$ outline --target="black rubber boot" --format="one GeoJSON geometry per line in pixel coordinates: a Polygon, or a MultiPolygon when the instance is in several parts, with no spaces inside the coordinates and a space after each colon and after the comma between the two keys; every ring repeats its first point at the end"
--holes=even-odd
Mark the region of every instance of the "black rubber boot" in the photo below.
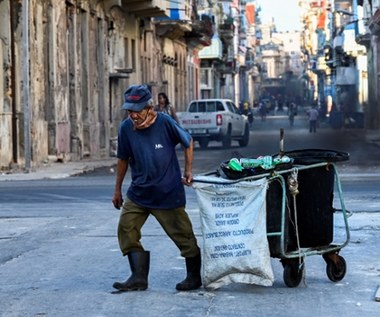
{"type": "Polygon", "coordinates": [[[132,274],[125,282],[115,282],[113,285],[114,288],[120,291],[139,291],[146,290],[148,286],[148,277],[150,262],[150,255],[149,251],[133,251],[128,253],[128,256],[130,267],[132,274]]]}
{"type": "Polygon", "coordinates": [[[181,282],[176,285],[176,289],[180,291],[188,291],[198,289],[202,284],[200,271],[201,269],[201,254],[196,255],[198,256],[185,258],[186,262],[187,277],[181,282]]]}

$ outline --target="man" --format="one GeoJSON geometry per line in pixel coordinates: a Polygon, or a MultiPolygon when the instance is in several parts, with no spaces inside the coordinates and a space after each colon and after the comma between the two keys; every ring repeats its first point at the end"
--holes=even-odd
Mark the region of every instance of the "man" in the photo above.
{"type": "Polygon", "coordinates": [[[141,237],[141,229],[149,215],[153,215],[168,235],[177,246],[186,261],[187,277],[175,286],[177,290],[185,291],[197,289],[201,286],[201,256],[190,220],[185,210],[186,203],[184,185],[190,186],[192,179],[193,142],[191,136],[176,123],[170,116],[154,111],[152,96],[147,86],[143,85],[131,85],[124,94],[125,102],[121,108],[127,110],[129,117],[121,123],[118,136],[117,169],[116,183],[112,202],[115,208],[122,209],[120,216],[118,228],[118,235],[119,245],[123,256],[128,256],[130,267],[132,274],[125,282],[115,282],[113,287],[121,291],[147,290],[148,284],[148,277],[150,261],[150,251],[145,251],[140,241],[141,237]],[[126,201],[123,201],[122,182],[130,165],[132,181],[128,189],[126,201]],[[175,148],[180,142],[184,151],[185,159],[184,173],[182,178],[180,168],[175,148]]]}
{"type": "Polygon", "coordinates": [[[289,105],[288,112],[288,116],[291,128],[292,127],[294,126],[294,118],[296,114],[296,104],[292,102],[289,105]]]}
{"type": "Polygon", "coordinates": [[[317,123],[318,118],[319,114],[318,109],[317,111],[316,106],[314,106],[308,111],[309,123],[309,132],[312,133],[312,132],[316,133],[317,123]]]}

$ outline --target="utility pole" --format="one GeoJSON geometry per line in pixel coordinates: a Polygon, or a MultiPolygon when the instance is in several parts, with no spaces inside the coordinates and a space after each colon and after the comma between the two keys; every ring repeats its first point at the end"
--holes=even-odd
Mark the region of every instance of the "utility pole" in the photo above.
{"type": "Polygon", "coordinates": [[[24,121],[24,146],[25,168],[28,173],[31,167],[31,158],[30,135],[30,122],[29,89],[29,0],[23,0],[22,9],[22,66],[23,88],[23,99],[24,121]]]}

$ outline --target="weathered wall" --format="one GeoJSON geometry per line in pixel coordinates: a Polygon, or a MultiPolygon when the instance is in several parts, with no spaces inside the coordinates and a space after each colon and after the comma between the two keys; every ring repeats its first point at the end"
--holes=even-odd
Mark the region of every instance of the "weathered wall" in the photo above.
{"type": "Polygon", "coordinates": [[[180,40],[156,37],[155,25],[150,18],[140,18],[128,13],[128,3],[119,1],[83,0],[30,0],[28,25],[29,29],[29,58],[30,66],[29,100],[30,116],[24,116],[22,61],[22,0],[0,0],[0,168],[8,168],[14,164],[24,167],[24,120],[29,119],[32,166],[37,166],[49,159],[78,160],[85,158],[97,159],[109,156],[111,140],[115,140],[120,122],[125,114],[121,109],[124,99],[123,93],[129,85],[145,83],[151,85],[154,98],[156,103],[158,92],[165,91],[179,111],[184,110],[189,97],[188,92],[187,46],[180,40]],[[14,40],[10,38],[11,21],[10,17],[11,3],[14,8],[14,40]]]}
{"type": "Polygon", "coordinates": [[[142,73],[140,52],[141,40],[139,32],[139,21],[133,16],[121,10],[120,7],[112,7],[109,13],[110,18],[112,22],[108,27],[109,59],[108,69],[111,74],[119,73],[121,77],[113,77],[109,79],[110,91],[110,137],[116,137],[119,124],[124,115],[123,111],[121,111],[121,107],[124,102],[124,98],[123,94],[129,85],[142,83],[143,77],[142,73]],[[128,77],[123,77],[124,73],[128,69],[132,69],[132,73],[128,73],[128,77]]]}
{"type": "Polygon", "coordinates": [[[47,122],[45,116],[47,107],[49,106],[48,99],[48,72],[49,66],[47,62],[47,43],[49,42],[47,28],[47,15],[46,17],[47,8],[46,1],[40,0],[31,0],[30,5],[30,17],[29,21],[30,33],[29,44],[30,48],[29,52],[30,68],[30,81],[29,85],[30,89],[29,97],[30,113],[30,128],[32,156],[35,166],[48,158],[48,135],[47,122]]]}
{"type": "Polygon", "coordinates": [[[188,85],[187,78],[187,68],[186,63],[187,49],[186,45],[182,42],[178,41],[174,42],[174,46],[175,56],[174,54],[175,62],[174,67],[175,77],[175,81],[176,85],[172,85],[175,87],[174,98],[175,104],[178,111],[185,111],[187,107],[186,94],[184,93],[187,89],[188,85]]]}
{"type": "Polygon", "coordinates": [[[173,40],[169,38],[158,38],[156,40],[156,49],[157,53],[156,57],[158,73],[157,82],[157,92],[165,92],[167,95],[171,103],[176,107],[177,111],[185,111],[187,102],[186,98],[187,96],[186,92],[188,88],[187,65],[187,46],[182,42],[177,40],[173,40]]]}
{"type": "Polygon", "coordinates": [[[9,95],[10,91],[10,69],[11,65],[10,56],[10,46],[11,42],[10,33],[10,9],[8,1],[0,1],[0,168],[9,166],[12,161],[12,117],[11,100],[9,95]]]}

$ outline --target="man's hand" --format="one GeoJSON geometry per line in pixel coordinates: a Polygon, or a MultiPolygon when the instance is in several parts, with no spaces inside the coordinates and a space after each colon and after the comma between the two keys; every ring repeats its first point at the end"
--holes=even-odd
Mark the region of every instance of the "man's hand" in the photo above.
{"type": "Polygon", "coordinates": [[[122,207],[123,203],[123,199],[122,195],[120,191],[115,191],[114,195],[113,196],[112,202],[114,206],[116,209],[120,209],[122,207]]]}
{"type": "Polygon", "coordinates": [[[188,148],[184,148],[185,161],[184,168],[184,172],[181,182],[182,180],[182,184],[189,186],[192,184],[193,180],[192,170],[193,154],[193,140],[191,140],[188,148]]]}
{"type": "Polygon", "coordinates": [[[125,175],[128,169],[128,161],[126,160],[118,159],[117,166],[117,171],[115,188],[113,197],[112,202],[114,206],[116,209],[120,209],[123,205],[122,186],[125,175]]]}
{"type": "Polygon", "coordinates": [[[193,180],[193,176],[191,172],[185,172],[183,178],[182,176],[182,180],[181,180],[184,185],[189,186],[190,186],[193,180]]]}

